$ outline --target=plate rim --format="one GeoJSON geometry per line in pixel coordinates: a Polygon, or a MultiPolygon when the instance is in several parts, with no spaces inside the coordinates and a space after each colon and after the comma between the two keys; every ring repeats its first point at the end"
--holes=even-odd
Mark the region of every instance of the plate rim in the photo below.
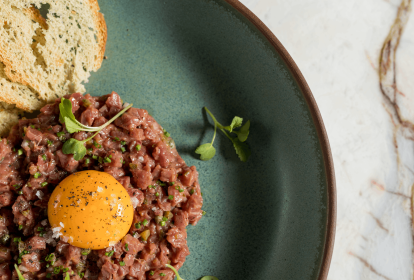
{"type": "Polygon", "coordinates": [[[328,275],[333,252],[335,238],[337,201],[336,200],[336,185],[333,160],[328,137],[322,117],[312,92],[303,75],[295,62],[283,45],[271,31],[257,16],[238,0],[224,0],[251,22],[266,38],[279,54],[298,83],[311,114],[313,122],[316,128],[318,137],[320,141],[324,162],[327,185],[328,209],[326,225],[326,232],[324,250],[318,280],[326,280],[328,275]]]}

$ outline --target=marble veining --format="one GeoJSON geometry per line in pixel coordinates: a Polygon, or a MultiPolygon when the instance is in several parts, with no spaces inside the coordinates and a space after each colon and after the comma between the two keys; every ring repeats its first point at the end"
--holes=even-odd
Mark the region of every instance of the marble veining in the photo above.
{"type": "Polygon", "coordinates": [[[413,279],[413,253],[412,190],[414,186],[414,17],[411,13],[411,0],[350,0],[346,1],[332,0],[298,0],[294,1],[272,0],[242,0],[241,2],[257,15],[272,31],[289,52],[303,73],[315,97],[324,120],[332,150],[337,180],[338,210],[335,246],[328,280],[370,279],[403,280],[413,279]]]}

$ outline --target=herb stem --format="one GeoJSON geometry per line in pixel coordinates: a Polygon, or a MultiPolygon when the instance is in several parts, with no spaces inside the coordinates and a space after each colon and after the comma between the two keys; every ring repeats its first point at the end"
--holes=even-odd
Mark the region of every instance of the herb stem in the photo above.
{"type": "Polygon", "coordinates": [[[216,125],[221,129],[223,129],[223,126],[218,122],[214,116],[207,108],[208,107],[204,107],[204,108],[209,115],[210,115],[213,120],[215,124],[216,125]]]}

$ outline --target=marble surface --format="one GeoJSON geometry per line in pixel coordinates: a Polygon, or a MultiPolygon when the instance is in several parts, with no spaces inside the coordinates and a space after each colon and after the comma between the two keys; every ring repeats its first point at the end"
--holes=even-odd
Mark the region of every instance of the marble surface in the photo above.
{"type": "Polygon", "coordinates": [[[409,0],[318,0],[240,0],[268,26],[289,52],[303,73],[315,97],[324,120],[333,154],[337,183],[337,225],[335,246],[328,279],[332,280],[369,279],[404,280],[413,279],[413,235],[412,212],[412,190],[414,183],[414,15],[405,12],[407,22],[396,52],[395,63],[388,69],[391,79],[386,79],[382,85],[392,91],[388,99],[380,87],[379,70],[381,49],[397,16],[398,9],[401,4],[410,5],[409,0]]]}

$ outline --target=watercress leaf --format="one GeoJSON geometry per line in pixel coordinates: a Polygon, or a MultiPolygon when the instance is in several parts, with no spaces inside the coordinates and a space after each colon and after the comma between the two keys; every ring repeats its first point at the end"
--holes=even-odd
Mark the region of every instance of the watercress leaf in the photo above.
{"type": "Polygon", "coordinates": [[[233,138],[232,141],[236,152],[242,162],[246,162],[250,156],[251,154],[250,148],[249,147],[246,143],[242,142],[237,138],[233,138]]]}
{"type": "Polygon", "coordinates": [[[247,140],[249,133],[250,123],[249,119],[238,131],[232,131],[237,134],[238,138],[241,142],[245,142],[247,140]]]}
{"type": "Polygon", "coordinates": [[[66,129],[69,133],[73,133],[81,131],[83,128],[73,121],[67,117],[64,117],[64,121],[65,123],[66,129]]]}
{"type": "Polygon", "coordinates": [[[241,126],[243,121],[243,118],[241,118],[237,116],[235,116],[232,121],[231,126],[230,124],[230,129],[229,131],[231,132],[234,131],[232,130],[241,126]]]}
{"type": "Polygon", "coordinates": [[[240,127],[242,125],[243,119],[237,116],[235,116],[232,121],[232,123],[228,126],[220,127],[227,130],[230,132],[233,132],[233,129],[240,127]]]}
{"type": "Polygon", "coordinates": [[[168,264],[165,265],[172,270],[173,270],[174,274],[175,273],[177,280],[183,280],[185,279],[181,278],[177,270],[172,266],[168,264]]]}
{"type": "Polygon", "coordinates": [[[214,276],[205,276],[200,279],[201,280],[218,280],[218,278],[214,276]]]}
{"type": "Polygon", "coordinates": [[[198,147],[195,151],[198,154],[200,154],[200,159],[204,161],[207,161],[214,157],[216,150],[212,145],[211,143],[207,143],[198,147]]]}
{"type": "Polygon", "coordinates": [[[15,269],[18,275],[19,280],[25,280],[25,279],[18,268],[18,267],[15,263],[14,265],[15,269]]]}
{"type": "Polygon", "coordinates": [[[65,142],[62,148],[62,152],[65,154],[72,154],[74,155],[74,159],[78,161],[83,158],[86,154],[87,151],[83,141],[79,141],[73,138],[70,138],[69,140],[65,142]]]}
{"type": "Polygon", "coordinates": [[[61,122],[64,122],[65,120],[64,118],[66,117],[76,122],[76,119],[72,112],[72,104],[70,100],[68,99],[63,98],[62,97],[61,102],[59,105],[60,113],[59,118],[61,122]]]}

